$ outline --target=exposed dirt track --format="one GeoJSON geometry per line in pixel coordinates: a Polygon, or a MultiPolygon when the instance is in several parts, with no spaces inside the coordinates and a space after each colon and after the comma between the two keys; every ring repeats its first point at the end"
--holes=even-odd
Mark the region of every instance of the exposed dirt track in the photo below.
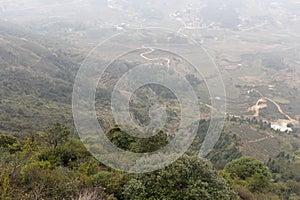
{"type": "MultiPolygon", "coordinates": [[[[284,122],[295,124],[299,124],[299,122],[295,119],[294,119],[284,112],[280,105],[277,102],[270,98],[266,97],[263,95],[262,94],[262,93],[255,89],[252,89],[251,92],[255,92],[259,94],[262,97],[257,101],[256,106],[258,106],[259,103],[263,101],[260,100],[264,99],[271,102],[272,103],[276,106],[278,111],[288,119],[283,121],[286,121],[284,122]]],[[[261,109],[257,107],[257,108],[256,110],[255,108],[255,112],[254,116],[256,117],[259,116],[259,109],[261,109]]]]}

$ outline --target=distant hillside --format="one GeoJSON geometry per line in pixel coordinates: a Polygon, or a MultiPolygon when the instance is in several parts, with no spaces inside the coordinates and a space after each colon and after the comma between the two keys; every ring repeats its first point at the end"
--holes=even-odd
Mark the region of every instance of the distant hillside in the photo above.
{"type": "Polygon", "coordinates": [[[47,39],[40,43],[40,36],[35,35],[12,26],[9,24],[0,24],[4,31],[0,33],[0,64],[1,68],[0,73],[0,85],[1,83],[0,94],[1,98],[0,107],[1,110],[0,117],[1,122],[0,127],[0,133],[7,133],[26,132],[34,130],[40,130],[53,123],[59,121],[69,124],[72,124],[71,115],[71,97],[73,81],[78,67],[80,58],[70,54],[67,48],[65,50],[61,49],[54,49],[47,45],[47,39]]]}

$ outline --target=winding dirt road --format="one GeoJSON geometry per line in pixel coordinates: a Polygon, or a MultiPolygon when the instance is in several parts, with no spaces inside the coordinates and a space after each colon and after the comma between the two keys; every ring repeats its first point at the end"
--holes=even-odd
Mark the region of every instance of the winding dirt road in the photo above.
{"type": "Polygon", "coordinates": [[[146,52],[141,53],[140,56],[145,59],[151,61],[156,61],[163,60],[167,61],[167,66],[169,70],[170,68],[171,62],[169,58],[164,57],[154,58],[149,58],[144,55],[149,54],[150,54],[155,51],[153,48],[149,48],[150,50],[146,52]]]}
{"type": "MultiPolygon", "coordinates": [[[[260,103],[258,102],[262,102],[260,100],[263,99],[267,100],[274,104],[277,107],[278,111],[288,119],[287,122],[289,123],[298,124],[299,122],[291,117],[287,114],[286,114],[278,103],[272,99],[264,96],[261,92],[255,89],[253,89],[250,91],[258,93],[261,97],[261,99],[255,104],[257,105],[260,103]]],[[[255,113],[255,117],[257,115],[258,117],[259,113],[259,110],[258,113],[255,113]]]]}

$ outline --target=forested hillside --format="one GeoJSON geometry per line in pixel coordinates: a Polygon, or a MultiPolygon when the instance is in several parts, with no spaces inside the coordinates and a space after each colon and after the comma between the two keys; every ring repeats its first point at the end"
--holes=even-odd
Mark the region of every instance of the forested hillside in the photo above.
{"type": "Polygon", "coordinates": [[[0,93],[1,97],[1,112],[0,116],[1,122],[0,129],[2,133],[28,133],[33,130],[37,131],[57,122],[61,122],[70,125],[72,124],[71,103],[71,96],[75,75],[79,65],[77,61],[81,59],[79,55],[72,55],[68,53],[68,48],[62,49],[53,49],[50,44],[45,45],[39,42],[39,37],[34,35],[27,39],[17,36],[27,33],[22,30],[19,32],[10,27],[3,33],[1,33],[0,46],[0,52],[1,56],[0,61],[1,68],[0,75],[1,89],[0,93]]]}

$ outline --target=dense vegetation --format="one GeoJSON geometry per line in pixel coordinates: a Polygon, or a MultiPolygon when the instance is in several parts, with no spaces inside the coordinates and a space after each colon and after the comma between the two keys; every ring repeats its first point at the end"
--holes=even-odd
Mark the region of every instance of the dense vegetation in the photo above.
{"type": "MultiPolygon", "coordinates": [[[[237,199],[237,196],[222,177],[206,162],[194,156],[185,155],[170,166],[158,171],[142,175],[136,175],[123,173],[107,168],[95,160],[84,147],[79,139],[66,127],[60,124],[56,125],[43,132],[37,134],[33,134],[31,138],[19,139],[10,136],[2,135],[0,139],[1,149],[1,163],[0,186],[1,199],[77,199],[81,196],[93,196],[91,199],[173,199],[177,197],[180,199],[198,199],[204,197],[207,199],[237,199]]],[[[146,142],[136,141],[125,139],[118,128],[115,128],[106,134],[116,143],[125,148],[140,151],[153,150],[167,141],[161,132],[156,139],[150,139],[146,142]],[[136,149],[138,145],[140,149],[136,149]]]]}
{"type": "MultiPolygon", "coordinates": [[[[223,133],[221,139],[212,153],[208,156],[219,170],[215,170],[213,165],[207,160],[199,159],[194,153],[195,147],[203,137],[201,131],[206,130],[208,121],[201,121],[199,132],[194,144],[188,152],[173,164],[155,172],[143,174],[130,174],[117,171],[106,167],[93,158],[73,132],[64,125],[58,124],[43,131],[33,134],[29,137],[18,138],[7,135],[1,135],[0,140],[1,158],[0,189],[1,199],[5,200],[12,199],[80,199],[84,197],[88,199],[240,199],[298,199],[300,187],[296,166],[293,162],[294,158],[282,153],[275,159],[270,159],[267,165],[251,157],[243,157],[234,146],[236,137],[223,133]],[[220,158],[224,162],[215,162],[220,158]]],[[[107,132],[107,137],[114,143],[120,147],[131,151],[140,152],[152,151],[168,143],[169,138],[163,132],[159,132],[157,136],[146,139],[134,139],[124,133],[118,126],[107,132]]]]}

